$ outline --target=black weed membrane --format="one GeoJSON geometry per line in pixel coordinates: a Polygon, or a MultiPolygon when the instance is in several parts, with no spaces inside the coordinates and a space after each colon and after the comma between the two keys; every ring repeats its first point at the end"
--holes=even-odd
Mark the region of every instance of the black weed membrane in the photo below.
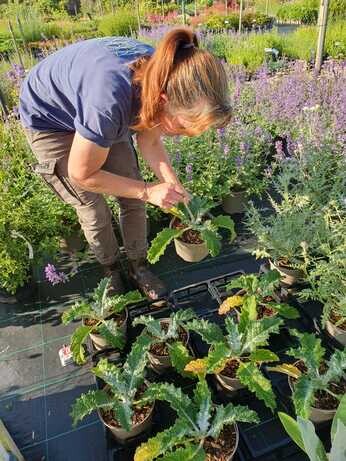
{"type": "MultiPolygon", "coordinates": [[[[294,416],[294,411],[287,376],[274,372],[270,372],[263,366],[264,375],[270,380],[275,394],[277,405],[275,412],[266,407],[263,402],[257,399],[255,395],[246,389],[241,389],[237,391],[228,391],[223,388],[212,374],[207,378],[216,403],[224,404],[231,403],[245,405],[257,412],[260,419],[259,424],[238,424],[240,436],[238,449],[234,457],[234,461],[303,461],[308,459],[304,453],[293,443],[285,431],[276,413],[282,411],[294,416]]],[[[130,315],[131,319],[144,314],[149,314],[157,318],[167,317],[173,312],[179,309],[192,308],[198,317],[210,320],[222,326],[224,322],[224,318],[218,314],[218,309],[223,300],[232,293],[227,292],[226,286],[234,278],[246,272],[240,270],[184,287],[172,292],[167,302],[163,307],[157,308],[151,303],[144,303],[131,308],[130,315]]],[[[125,444],[121,444],[116,441],[108,429],[104,426],[107,443],[109,461],[133,461],[135,451],[138,446],[159,432],[171,426],[175,419],[175,414],[165,402],[156,402],[155,407],[152,427],[148,432],[129,440],[125,444]]],[[[289,334],[289,329],[294,328],[307,331],[314,331],[315,325],[314,321],[307,313],[316,311],[316,317],[319,317],[318,307],[302,309],[297,300],[293,298],[289,300],[298,307],[301,317],[296,320],[286,320],[284,325],[277,334],[271,335],[269,348],[278,355],[281,362],[292,363],[293,359],[286,354],[287,350],[297,345],[297,339],[289,334]]],[[[184,378],[172,369],[161,375],[149,367],[146,378],[152,382],[163,380],[182,388],[188,394],[196,383],[193,379],[184,378]]],[[[192,354],[197,358],[205,356],[208,351],[208,345],[196,334],[191,331],[189,342],[192,354]]],[[[330,423],[323,423],[316,427],[319,437],[328,445],[328,439],[330,431],[330,423]]],[[[110,351],[104,351],[93,356],[95,360],[104,355],[118,363],[122,359],[116,354],[112,357],[110,351]]],[[[141,331],[140,327],[130,327],[128,334],[132,341],[141,331]]],[[[97,385],[102,385],[98,380],[97,385]]]]}

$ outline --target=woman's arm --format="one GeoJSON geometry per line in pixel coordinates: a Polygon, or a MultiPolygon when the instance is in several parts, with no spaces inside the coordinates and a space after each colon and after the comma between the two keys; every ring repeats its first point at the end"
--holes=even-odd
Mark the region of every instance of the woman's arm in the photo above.
{"type": "Polygon", "coordinates": [[[160,181],[165,183],[176,184],[181,192],[188,201],[189,195],[183,187],[178,178],[171,164],[167,153],[161,138],[161,133],[159,129],[153,129],[137,133],[137,143],[142,156],[160,181]]]}
{"type": "Polygon", "coordinates": [[[121,197],[138,199],[149,202],[163,208],[169,208],[184,199],[183,195],[179,190],[178,186],[165,182],[155,185],[148,185],[141,181],[128,178],[110,173],[101,169],[107,158],[110,149],[101,147],[84,138],[76,132],[69,156],[68,169],[69,177],[82,188],[89,191],[121,197]]]}

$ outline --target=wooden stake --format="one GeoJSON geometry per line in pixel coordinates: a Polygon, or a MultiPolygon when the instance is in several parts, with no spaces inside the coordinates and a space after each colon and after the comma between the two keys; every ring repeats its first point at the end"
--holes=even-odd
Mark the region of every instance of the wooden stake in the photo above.
{"type": "Polygon", "coordinates": [[[239,26],[238,33],[241,34],[242,26],[242,16],[243,4],[243,0],[240,0],[239,18],[239,26]]]}
{"type": "Polygon", "coordinates": [[[135,0],[136,6],[137,19],[138,25],[138,32],[140,31],[141,25],[140,13],[139,0],[135,0]]]}
{"type": "Polygon", "coordinates": [[[327,26],[328,14],[329,0],[320,0],[320,6],[318,20],[318,36],[316,56],[315,63],[315,69],[318,74],[320,72],[323,61],[324,46],[327,26]]]}
{"type": "Polygon", "coordinates": [[[3,114],[5,120],[7,119],[9,114],[5,100],[5,98],[1,88],[0,89],[0,104],[3,114]]]}
{"type": "Polygon", "coordinates": [[[182,13],[183,25],[186,25],[186,20],[185,5],[185,0],[182,0],[182,4],[181,9],[182,7],[182,13]]]}

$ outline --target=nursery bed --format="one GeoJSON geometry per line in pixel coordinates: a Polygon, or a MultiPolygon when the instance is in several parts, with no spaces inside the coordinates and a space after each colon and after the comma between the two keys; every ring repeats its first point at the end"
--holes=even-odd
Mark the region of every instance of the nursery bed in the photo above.
{"type": "MultiPolygon", "coordinates": [[[[31,298],[21,304],[0,306],[0,412],[1,417],[27,461],[81,461],[130,460],[133,452],[113,442],[94,413],[76,428],[72,428],[69,413],[72,402],[82,393],[95,387],[94,376],[89,372],[90,364],[82,368],[74,365],[61,367],[58,355],[59,348],[69,341],[69,336],[75,325],[65,326],[61,325],[61,313],[81,295],[86,295],[92,291],[101,277],[100,268],[91,257],[79,264],[77,274],[64,285],[51,286],[39,276],[42,271],[37,270],[36,289],[31,298]]],[[[218,303],[218,296],[224,296],[223,287],[230,275],[225,278],[225,274],[258,271],[260,263],[249,255],[247,241],[242,240],[238,246],[225,246],[219,257],[191,265],[179,260],[172,249],[153,268],[165,280],[171,291],[169,303],[163,310],[147,304],[131,309],[131,317],[152,311],[159,316],[180,306],[194,307],[198,315],[214,316],[218,303]]],[[[234,459],[238,461],[258,460],[262,461],[291,460],[297,461],[304,460],[283,432],[277,419],[265,410],[261,416],[261,425],[254,427],[241,427],[239,449],[234,459]]],[[[168,424],[172,417],[171,411],[161,403],[154,420],[154,431],[161,430],[163,421],[168,424]]],[[[68,258],[62,256],[58,264],[59,270],[67,270],[72,265],[68,258]]],[[[181,378],[173,373],[168,378],[172,383],[181,378]]],[[[186,380],[179,383],[187,390],[191,384],[186,380]]],[[[279,404],[286,409],[288,404],[282,399],[279,404]]],[[[240,398],[250,399],[245,392],[240,398]]],[[[194,344],[195,351],[199,351],[198,344],[194,344]]]]}

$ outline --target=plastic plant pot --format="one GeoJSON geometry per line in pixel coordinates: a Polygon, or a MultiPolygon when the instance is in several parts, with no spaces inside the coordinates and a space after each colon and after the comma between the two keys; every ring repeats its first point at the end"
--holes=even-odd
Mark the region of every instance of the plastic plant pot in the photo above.
{"type": "Polygon", "coordinates": [[[337,326],[329,320],[327,320],[326,323],[326,329],[331,336],[340,344],[344,346],[346,346],[346,331],[343,329],[337,326]]]}
{"type": "MultiPolygon", "coordinates": [[[[207,257],[209,252],[207,246],[205,242],[195,244],[183,242],[180,238],[174,240],[176,252],[184,261],[189,262],[198,262],[202,260],[207,257]]],[[[175,218],[173,218],[170,223],[170,226],[172,229],[175,218]]]]}
{"type": "Polygon", "coordinates": [[[244,385],[242,384],[238,378],[232,378],[227,376],[220,373],[215,375],[216,378],[223,388],[227,390],[232,392],[237,391],[241,389],[244,389],[244,385]]]}
{"type": "Polygon", "coordinates": [[[233,214],[242,213],[245,211],[248,200],[247,201],[247,196],[245,191],[232,191],[229,195],[225,196],[222,201],[222,207],[225,212],[232,215],[233,214]]]}
{"type": "MultiPolygon", "coordinates": [[[[95,349],[99,351],[108,347],[109,347],[109,345],[106,340],[106,339],[101,336],[100,334],[94,333],[90,333],[89,335],[95,349]]],[[[119,328],[123,333],[126,340],[127,332],[128,315],[128,311],[127,309],[125,310],[126,316],[123,322],[119,327],[119,328]]]]}
{"type": "Polygon", "coordinates": [[[293,269],[281,266],[277,262],[269,260],[271,270],[272,269],[276,269],[282,276],[281,281],[285,284],[289,286],[292,286],[304,280],[304,272],[301,270],[297,269],[293,269]]]}

